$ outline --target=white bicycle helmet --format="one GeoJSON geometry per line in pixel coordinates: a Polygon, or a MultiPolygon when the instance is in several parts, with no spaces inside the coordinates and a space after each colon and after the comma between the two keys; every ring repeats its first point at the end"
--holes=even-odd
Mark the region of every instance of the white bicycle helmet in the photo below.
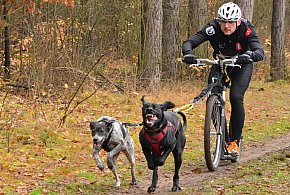
{"type": "Polygon", "coordinates": [[[230,3],[226,3],[221,6],[218,11],[218,15],[217,19],[225,21],[236,21],[240,19],[242,14],[241,15],[241,10],[238,5],[232,2],[228,2],[230,3]]]}

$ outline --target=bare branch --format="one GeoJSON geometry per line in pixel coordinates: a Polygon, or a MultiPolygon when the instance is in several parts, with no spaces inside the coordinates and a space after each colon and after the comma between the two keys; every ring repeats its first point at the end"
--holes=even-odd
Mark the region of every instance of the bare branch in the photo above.
{"type": "MultiPolygon", "coordinates": [[[[71,98],[65,108],[64,114],[61,119],[59,127],[61,127],[63,126],[68,115],[72,113],[78,105],[82,103],[85,100],[92,96],[92,94],[87,98],[86,98],[82,101],[78,102],[75,107],[69,111],[69,109],[73,101],[77,95],[79,91],[83,85],[85,81],[88,77],[91,72],[93,71],[96,66],[100,61],[104,55],[105,54],[102,54],[97,61],[98,62],[95,62],[91,68],[86,74],[73,94],[71,98]]],[[[93,95],[95,93],[94,91],[93,95]]]]}

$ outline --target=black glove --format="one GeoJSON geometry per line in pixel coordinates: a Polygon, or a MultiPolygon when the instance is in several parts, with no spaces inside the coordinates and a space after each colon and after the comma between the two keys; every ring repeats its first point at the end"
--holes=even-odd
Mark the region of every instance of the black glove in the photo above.
{"type": "Polygon", "coordinates": [[[251,57],[252,53],[251,51],[248,51],[243,54],[238,56],[238,58],[236,62],[236,64],[241,64],[239,65],[243,64],[246,64],[252,61],[251,57]]]}
{"type": "Polygon", "coordinates": [[[185,56],[184,54],[184,58],[183,61],[187,64],[196,64],[197,63],[196,56],[193,54],[186,54],[185,56]]]}

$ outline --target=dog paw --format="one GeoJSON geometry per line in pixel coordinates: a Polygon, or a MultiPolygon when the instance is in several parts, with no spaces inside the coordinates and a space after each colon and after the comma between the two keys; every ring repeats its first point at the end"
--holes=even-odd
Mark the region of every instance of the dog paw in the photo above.
{"type": "Polygon", "coordinates": [[[99,164],[98,167],[101,171],[104,171],[104,166],[101,164],[99,164]]]}
{"type": "Polygon", "coordinates": [[[152,161],[148,161],[147,163],[148,167],[150,170],[154,170],[156,166],[154,162],[152,161]]]}
{"type": "Polygon", "coordinates": [[[115,185],[116,188],[119,188],[121,184],[120,182],[116,182],[115,185]]]}
{"type": "Polygon", "coordinates": [[[156,165],[155,164],[151,164],[149,165],[148,163],[148,169],[153,170],[155,169],[156,165]]]}
{"type": "Polygon", "coordinates": [[[155,162],[154,160],[156,166],[163,166],[165,162],[165,158],[163,157],[159,157],[155,158],[155,162]]]}
{"type": "Polygon", "coordinates": [[[147,191],[149,193],[151,193],[155,191],[156,189],[156,187],[152,186],[150,186],[147,191]]]}
{"type": "Polygon", "coordinates": [[[171,190],[173,192],[181,191],[181,189],[178,185],[174,185],[171,190]]]}
{"type": "Polygon", "coordinates": [[[134,186],[132,185],[137,185],[137,181],[135,179],[131,181],[133,182],[130,183],[130,185],[134,186]]]}

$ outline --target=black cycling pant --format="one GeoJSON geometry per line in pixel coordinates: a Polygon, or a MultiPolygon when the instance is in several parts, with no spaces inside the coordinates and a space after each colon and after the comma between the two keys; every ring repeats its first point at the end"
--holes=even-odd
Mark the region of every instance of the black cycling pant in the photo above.
{"type": "MultiPolygon", "coordinates": [[[[231,80],[230,91],[231,114],[230,121],[231,138],[230,141],[239,140],[242,134],[242,130],[244,126],[245,115],[244,104],[244,95],[246,91],[248,88],[251,78],[253,70],[253,63],[249,63],[248,64],[244,64],[241,68],[237,67],[228,67],[227,70],[229,76],[231,80]]],[[[217,68],[216,66],[212,66],[209,76],[208,80],[208,84],[209,83],[213,82],[211,78],[217,73],[217,68]]],[[[225,77],[224,79],[224,84],[225,82],[225,77]]]]}

